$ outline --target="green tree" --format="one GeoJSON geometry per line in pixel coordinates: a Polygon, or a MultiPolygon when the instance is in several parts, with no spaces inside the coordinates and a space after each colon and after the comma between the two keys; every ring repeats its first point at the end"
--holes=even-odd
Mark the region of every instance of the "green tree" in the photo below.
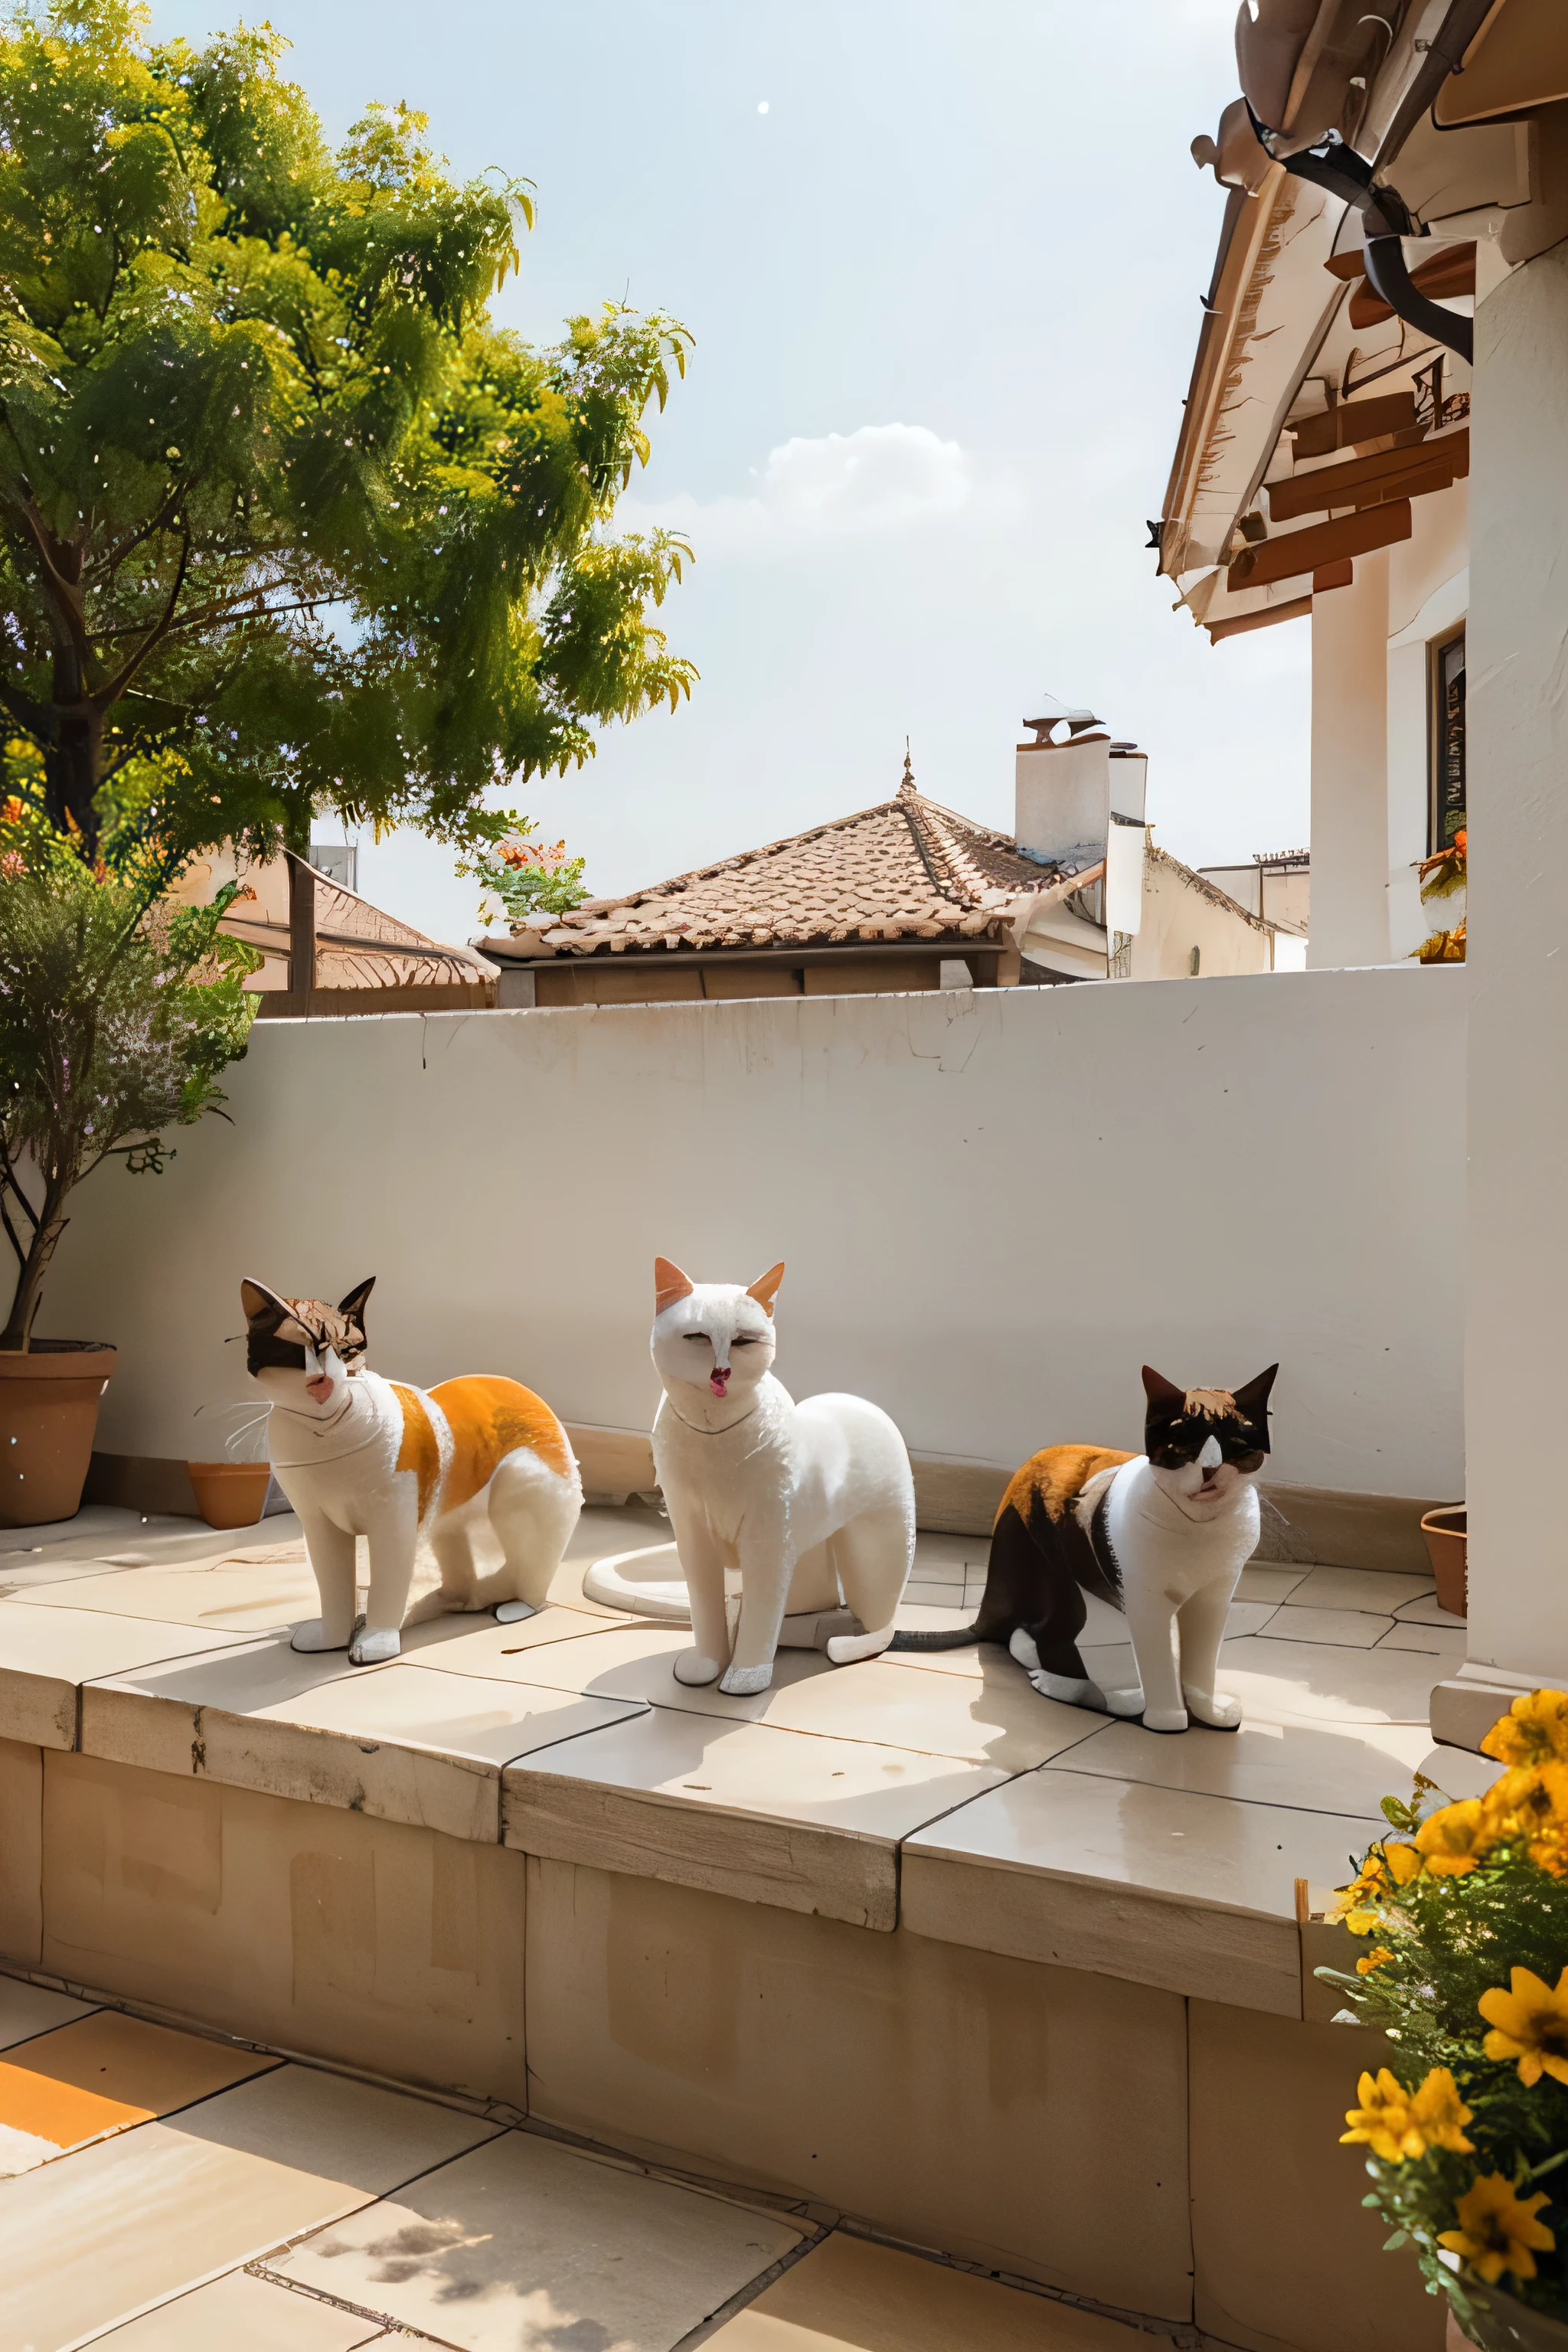
{"type": "Polygon", "coordinates": [[[590,757],[595,724],[679,701],[695,677],[651,620],[689,550],[668,534],[611,536],[615,500],[648,450],[642,418],[684,365],[688,337],[674,321],[614,306],[572,321],[559,348],[536,352],[487,317],[533,214],[526,184],[493,177],[456,184],[425,142],[423,115],[374,106],[333,154],[302,91],[279,74],[282,40],[268,27],[237,30],[201,48],[148,41],[144,11],[121,0],[58,0],[0,25],[0,697],[6,728],[37,752],[8,782],[95,857],[110,786],[117,841],[156,839],[164,868],[227,835],[256,851],[307,846],[314,808],[379,826],[410,822],[472,856],[515,831],[517,817],[483,806],[494,786],[590,757]]]}

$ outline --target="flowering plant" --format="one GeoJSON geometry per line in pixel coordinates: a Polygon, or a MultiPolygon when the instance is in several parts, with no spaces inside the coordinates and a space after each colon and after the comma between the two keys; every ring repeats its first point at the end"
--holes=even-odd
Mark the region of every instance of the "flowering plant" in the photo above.
{"type": "MultiPolygon", "coordinates": [[[[1468,887],[1468,832],[1460,828],[1447,846],[1417,865],[1422,902],[1448,897],[1468,887]]],[[[1463,916],[1457,926],[1435,931],[1413,952],[1414,958],[1426,963],[1466,960],[1467,920],[1463,916]]]]}
{"type": "Polygon", "coordinates": [[[1317,1971],[1348,1990],[1356,2020],[1381,2031],[1391,2045],[1386,2064],[1363,2074],[1342,2139],[1365,2147],[1373,2189],[1365,2200],[1392,2225],[1388,2247],[1413,2246],[1433,2293],[1447,2293],[1465,2330],[1482,2346],[1514,2342],[1490,2310],[1489,2287],[1562,2320],[1568,2314],[1568,1693],[1542,1689],[1521,1697],[1482,1741],[1483,1752],[1506,1768],[1485,1796],[1452,1801],[1420,1774],[1410,1803],[1388,1797],[1382,1807],[1393,1832],[1373,1843],[1331,1914],[1369,1946],[1352,1977],[1317,1971]]]}
{"type": "MultiPolygon", "coordinates": [[[[511,835],[458,864],[458,874],[475,877],[501,901],[501,910],[514,929],[521,928],[539,914],[559,915],[582,903],[588,895],[582,879],[585,860],[569,856],[564,840],[552,845],[533,841],[531,822],[518,818],[511,835]]],[[[495,920],[496,908],[482,899],[479,918],[487,929],[495,920]]]]}

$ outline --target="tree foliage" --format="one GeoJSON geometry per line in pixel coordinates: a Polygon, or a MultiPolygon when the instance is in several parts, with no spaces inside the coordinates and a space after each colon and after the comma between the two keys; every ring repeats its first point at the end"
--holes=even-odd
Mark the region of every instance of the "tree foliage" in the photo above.
{"type": "Polygon", "coordinates": [[[334,154],[301,90],[279,73],[282,41],[269,27],[237,30],[200,48],[147,39],[144,12],[124,0],[56,0],[0,32],[0,695],[7,726],[37,754],[9,784],[95,850],[109,782],[169,866],[227,835],[259,852],[307,845],[313,807],[379,826],[410,821],[473,855],[518,822],[483,804],[493,786],[590,757],[596,724],[679,701],[694,678],[651,619],[690,551],[667,533],[612,537],[615,500],[647,452],[643,416],[683,368],[689,338],[672,320],[616,307],[571,320],[560,347],[536,352],[487,317],[533,214],[527,185],[494,176],[458,184],[427,146],[422,114],[373,105],[334,154]]]}
{"type": "Polygon", "coordinates": [[[230,884],[207,908],[181,907],[165,897],[152,903],[135,873],[90,866],[73,844],[13,798],[0,811],[0,1220],[17,1262],[16,1286],[0,1349],[26,1346],[73,1189],[105,1160],[117,1157],[132,1173],[161,1172],[171,1153],[163,1132],[222,1107],[217,1076],[243,1053],[258,1000],[242,986],[261,958],[217,928],[237,887],[230,884]]]}

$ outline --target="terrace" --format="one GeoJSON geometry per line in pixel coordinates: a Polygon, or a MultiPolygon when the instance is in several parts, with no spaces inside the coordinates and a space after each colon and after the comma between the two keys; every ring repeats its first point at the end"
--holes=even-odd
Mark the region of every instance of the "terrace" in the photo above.
{"type": "MultiPolygon", "coordinates": [[[[899,2294],[956,2296],[941,2345],[1116,2347],[1135,2326],[1187,2344],[1435,2343],[1435,2315],[1355,2210],[1355,2160],[1331,2129],[1362,2053],[1311,1967],[1343,1960],[1344,1934],[1308,1916],[1377,1826],[1377,1800],[1423,1765],[1464,1794],[1490,1769],[1457,1749],[1433,1756],[1427,1697],[1464,1645],[1420,1577],[1292,1563],[1245,1571],[1225,1664],[1248,1711],[1241,1732],[1165,1739],[1040,1699],[999,1650],[892,1655],[837,1670],[814,1653],[782,1654],[773,1688],[746,1700],[676,1685],[668,1659],[689,1637],[584,1601],[589,1562],[668,1540],[658,1513],[589,1507],[544,1612],[518,1626],[447,1616],[413,1627],[397,1663],[367,1670],[289,1649],[289,1627],[316,1606],[296,1523],[275,1517],[237,1536],[92,1506],[70,1529],[12,1530],[0,1555],[0,1805],[7,1828],[0,1896],[0,2013],[32,2036],[96,2003],[128,2136],[47,2162],[9,2191],[0,2223],[19,2236],[0,2297],[19,2344],[41,2323],[39,2252],[74,2230],[88,2171],[108,2214],[97,2259],[75,2242],[73,2326],[54,2342],[279,2342],[276,2296],[313,2297],[323,2347],[398,2325],[462,2347],[514,2342],[519,2300],[547,2293],[554,2323],[604,2327],[582,2342],[695,2343],[722,2310],[738,2352],[763,2314],[819,2333],[776,2341],[892,2347],[899,2294]],[[628,2320],[611,2272],[582,2247],[609,2228],[667,2244],[628,2320]],[[150,2207],[168,2168],[190,2169],[224,2216],[213,2232],[150,2207]],[[858,2265],[878,2265],[876,2300],[881,2334],[857,2333],[858,2265]],[[1281,2198],[1294,2213],[1292,2241],[1258,2252],[1281,2198]],[[262,2155],[281,2168],[258,2207],[243,2185],[262,2155]],[[1237,2126],[1249,2104],[1278,2110],[1268,2135],[1237,2126]],[[375,2260],[415,2231],[418,2261],[375,2260]]],[[[979,1594],[984,1541],[923,1533],[903,1621],[952,1625],[979,1594]]],[[[16,2051],[26,2095],[0,2126],[37,2131],[37,2073],[76,2063],[67,2039],[16,2051]]],[[[1116,1674],[1107,1610],[1089,1625],[1094,1665],[1116,1674]]]]}

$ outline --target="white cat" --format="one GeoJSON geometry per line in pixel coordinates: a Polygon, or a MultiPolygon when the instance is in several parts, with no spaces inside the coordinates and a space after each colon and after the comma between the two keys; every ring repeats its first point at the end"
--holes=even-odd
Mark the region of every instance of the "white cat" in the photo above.
{"type": "MultiPolygon", "coordinates": [[[[781,1263],[752,1285],[694,1284],[671,1262],[658,1258],[651,1351],[665,1389],[652,1433],[656,1469],[674,1530],[696,1646],[674,1660],[675,1677],[689,1686],[719,1682],[726,1694],[751,1694],[768,1688],[778,1643],[821,1646],[835,1664],[869,1657],[887,1648],[913,1556],[915,1523],[912,1479],[904,1442],[889,1416],[864,1399],[830,1392],[796,1404],[770,1371],[776,1346],[772,1307],[784,1271],[781,1263]],[[739,1570],[742,1600],[731,1645],[725,1597],[725,1570],[739,1570]]],[[[614,1605],[646,1610],[647,1590],[626,1582],[603,1561],[584,1579],[586,1596],[614,1605]]],[[[688,1615],[678,1601],[658,1613],[688,1615]]]]}
{"type": "Polygon", "coordinates": [[[1216,1689],[1218,1654],[1237,1580],[1259,1540],[1259,1506],[1254,1482],[1269,1452],[1268,1402],[1277,1365],[1236,1391],[1180,1388],[1144,1366],[1146,1454],[1137,1456],[1082,1444],[1057,1445],[1037,1454],[1016,1474],[1004,1496],[993,1531],[984,1594],[974,1623],[950,1633],[903,1633],[891,1644],[898,1651],[944,1650],[984,1639],[1005,1643],[1039,1692],[1059,1701],[1142,1720],[1151,1731],[1183,1732],[1191,1717],[1212,1727],[1232,1729],[1242,1720],[1240,1702],[1216,1689]],[[1139,1681],[1130,1687],[1104,1689],[1091,1678],[1077,1646],[1087,1619],[1086,1592],[1124,1612],[1139,1681]]]}
{"type": "Polygon", "coordinates": [[[579,1473],[563,1426],[546,1403],[519,1383],[493,1375],[458,1377],[426,1391],[380,1378],[365,1365],[364,1309],[373,1282],[363,1283],[339,1304],[282,1297],[248,1279],[240,1286],[247,1322],[247,1368],[270,1398],[268,1453],[279,1484],[300,1517],[323,1615],[296,1628],[291,1646],[304,1653],[348,1648],[353,1664],[374,1664],[397,1657],[418,1547],[427,1542],[441,1575],[438,1607],[456,1612],[492,1608],[502,1623],[524,1618],[541,1607],[579,1517],[582,1496],[579,1473]],[[370,1578],[365,1624],[355,1628],[356,1537],[368,1538],[370,1578]],[[499,1566],[480,1559],[500,1548],[499,1566]]]}

